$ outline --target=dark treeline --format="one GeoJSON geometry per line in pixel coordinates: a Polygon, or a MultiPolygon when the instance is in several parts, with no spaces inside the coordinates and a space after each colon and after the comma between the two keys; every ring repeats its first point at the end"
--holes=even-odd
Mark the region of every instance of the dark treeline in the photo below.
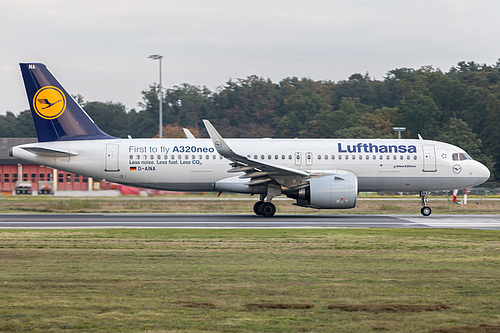
{"type": "MultiPolygon", "coordinates": [[[[398,135],[391,129],[394,125],[408,128],[403,134],[403,138],[416,138],[419,133],[423,138],[443,141],[460,146],[476,159],[486,164],[493,172],[493,179],[500,180],[500,60],[493,66],[471,62],[461,62],[446,72],[426,66],[419,69],[401,68],[392,70],[381,80],[371,79],[369,75],[353,74],[348,79],[337,82],[327,81],[316,81],[305,78],[286,78],[277,83],[261,77],[253,76],[228,82],[214,92],[205,87],[183,84],[164,91],[163,117],[165,126],[164,137],[182,136],[181,127],[190,128],[195,135],[206,136],[202,122],[205,118],[211,120],[224,137],[270,137],[363,138],[393,138],[398,135]]],[[[127,110],[121,103],[103,102],[86,102],[78,95],[79,100],[87,112],[105,132],[118,137],[155,137],[158,133],[158,114],[159,110],[158,85],[153,85],[143,92],[143,100],[137,109],[127,110]]],[[[10,112],[0,117],[0,137],[26,137],[35,135],[29,111],[23,111],[17,116],[10,112]]]]}

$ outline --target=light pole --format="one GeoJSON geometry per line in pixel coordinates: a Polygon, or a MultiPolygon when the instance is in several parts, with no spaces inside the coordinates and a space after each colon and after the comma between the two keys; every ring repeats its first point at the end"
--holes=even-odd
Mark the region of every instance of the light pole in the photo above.
{"type": "Polygon", "coordinates": [[[162,60],[163,56],[159,54],[155,54],[148,57],[153,60],[159,60],[159,137],[161,140],[162,136],[162,60]]]}
{"type": "Polygon", "coordinates": [[[401,132],[405,131],[407,129],[404,127],[393,127],[393,130],[398,132],[398,139],[401,139],[401,132]]]}

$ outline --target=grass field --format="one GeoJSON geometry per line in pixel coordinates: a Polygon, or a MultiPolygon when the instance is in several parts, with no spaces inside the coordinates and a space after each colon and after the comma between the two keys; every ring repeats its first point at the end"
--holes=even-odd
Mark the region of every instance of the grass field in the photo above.
{"type": "MultiPolygon", "coordinates": [[[[239,196],[224,194],[221,198],[217,198],[214,193],[194,195],[177,195],[154,197],[86,197],[81,198],[40,196],[34,197],[0,197],[0,213],[175,213],[222,214],[226,213],[237,214],[253,214],[252,206],[258,199],[257,197],[239,196]]],[[[403,199],[393,198],[372,198],[368,200],[359,199],[354,209],[340,210],[320,210],[294,206],[292,200],[273,200],[277,207],[277,214],[420,214],[421,205],[418,196],[403,199]]],[[[493,200],[471,197],[467,205],[453,204],[450,198],[433,199],[431,196],[430,206],[433,210],[433,214],[500,214],[500,197],[493,200]]]]}
{"type": "Polygon", "coordinates": [[[329,332],[500,332],[500,231],[437,229],[340,229],[261,230],[166,229],[18,230],[0,230],[0,332],[329,332]]]}

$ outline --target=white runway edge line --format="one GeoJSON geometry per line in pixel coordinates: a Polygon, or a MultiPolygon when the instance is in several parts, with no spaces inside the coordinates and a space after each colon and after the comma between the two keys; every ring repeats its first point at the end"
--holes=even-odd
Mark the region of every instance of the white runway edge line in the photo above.
{"type": "Polygon", "coordinates": [[[414,215],[389,215],[385,216],[363,215],[309,215],[305,216],[289,215],[279,215],[274,218],[261,218],[250,215],[118,215],[114,214],[106,215],[68,215],[60,214],[56,215],[18,214],[0,214],[0,228],[35,228],[60,229],[105,228],[227,228],[239,229],[244,228],[338,228],[455,228],[500,230],[500,215],[441,215],[427,218],[414,215]]]}
{"type": "Polygon", "coordinates": [[[466,218],[469,216],[435,216],[430,218],[418,217],[401,217],[410,222],[414,223],[418,223],[426,225],[430,227],[439,228],[490,228],[495,229],[500,228],[500,215],[481,215],[480,218],[475,218],[478,216],[470,216],[470,218],[466,218]]]}

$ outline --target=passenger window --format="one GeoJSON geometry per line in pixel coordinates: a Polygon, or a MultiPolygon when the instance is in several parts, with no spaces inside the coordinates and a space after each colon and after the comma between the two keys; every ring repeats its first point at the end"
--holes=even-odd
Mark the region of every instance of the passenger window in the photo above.
{"type": "Polygon", "coordinates": [[[275,160],[279,159],[278,158],[278,155],[275,155],[275,160]]]}
{"type": "Polygon", "coordinates": [[[285,155],[282,155],[281,158],[283,161],[285,159],[285,155]]]}
{"type": "Polygon", "coordinates": [[[293,159],[292,158],[292,155],[289,155],[289,160],[293,159]]]}
{"type": "Polygon", "coordinates": [[[261,155],[261,160],[264,160],[264,155],[261,155]]]}
{"type": "Polygon", "coordinates": [[[339,160],[343,159],[342,158],[342,155],[339,155],[339,160]]]}
{"type": "Polygon", "coordinates": [[[352,159],[355,160],[356,158],[355,154],[354,156],[353,154],[352,159]]]}
{"type": "Polygon", "coordinates": [[[271,160],[271,155],[268,155],[268,159],[271,160]]]}
{"type": "Polygon", "coordinates": [[[318,160],[321,160],[321,155],[318,155],[318,160]]]}
{"type": "Polygon", "coordinates": [[[257,155],[254,155],[254,159],[257,159],[258,158],[257,155]]]}
{"type": "Polygon", "coordinates": [[[328,155],[323,156],[325,157],[325,160],[328,160],[328,155]]]}
{"type": "Polygon", "coordinates": [[[414,160],[417,160],[417,156],[415,154],[414,156],[414,160]]]}
{"type": "Polygon", "coordinates": [[[407,155],[407,160],[410,160],[410,155],[407,155]]]}
{"type": "Polygon", "coordinates": [[[347,161],[349,159],[349,155],[346,155],[345,158],[347,161]]]}
{"type": "Polygon", "coordinates": [[[335,155],[332,155],[331,158],[333,161],[335,159],[335,155]]]}

